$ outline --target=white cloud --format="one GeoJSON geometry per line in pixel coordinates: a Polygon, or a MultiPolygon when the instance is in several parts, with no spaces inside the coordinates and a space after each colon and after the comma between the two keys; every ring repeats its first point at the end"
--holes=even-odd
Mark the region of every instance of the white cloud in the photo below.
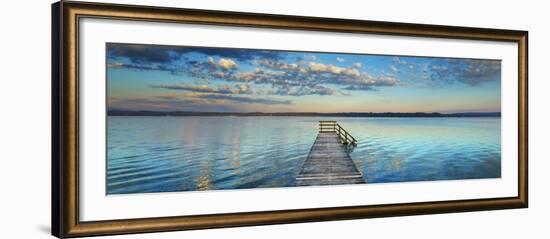
{"type": "Polygon", "coordinates": [[[196,68],[193,69],[195,77],[204,79],[215,78],[221,80],[243,83],[247,85],[229,89],[221,88],[217,88],[210,91],[206,89],[189,89],[189,87],[177,87],[180,89],[216,93],[227,92],[228,94],[257,94],[261,95],[265,94],[276,95],[331,95],[341,93],[338,89],[363,90],[375,90],[379,87],[385,87],[399,85],[399,80],[396,78],[388,78],[393,75],[384,72],[375,77],[370,76],[367,72],[360,72],[362,64],[358,62],[349,67],[344,67],[312,61],[287,62],[262,59],[256,61],[256,69],[249,71],[241,71],[225,70],[229,68],[217,67],[217,65],[224,65],[221,60],[217,62],[210,58],[208,65],[196,64],[196,68]],[[268,86],[273,89],[266,91],[258,91],[257,86],[265,87],[268,86]],[[254,86],[253,93],[249,88],[254,86]]]}
{"type": "Polygon", "coordinates": [[[360,77],[360,74],[358,70],[354,68],[345,68],[332,65],[322,64],[323,63],[310,62],[309,65],[309,69],[311,72],[322,73],[329,73],[337,75],[343,75],[355,77],[360,77]]]}
{"type": "Polygon", "coordinates": [[[236,67],[237,65],[233,60],[224,58],[221,58],[218,63],[219,66],[224,69],[227,70],[231,69],[236,67]]]}

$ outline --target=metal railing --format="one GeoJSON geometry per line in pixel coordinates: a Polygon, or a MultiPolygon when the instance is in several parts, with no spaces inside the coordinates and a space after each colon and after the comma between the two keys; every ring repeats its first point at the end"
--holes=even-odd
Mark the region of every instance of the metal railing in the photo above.
{"type": "Polygon", "coordinates": [[[339,137],[340,138],[342,143],[346,145],[351,145],[356,146],[357,144],[357,140],[342,127],[335,121],[319,121],[319,132],[322,133],[336,133],[339,137]]]}

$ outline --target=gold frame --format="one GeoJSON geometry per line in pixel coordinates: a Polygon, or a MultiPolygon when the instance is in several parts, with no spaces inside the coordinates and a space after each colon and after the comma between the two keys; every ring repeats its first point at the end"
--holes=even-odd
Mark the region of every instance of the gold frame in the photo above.
{"type": "Polygon", "coordinates": [[[277,15],[197,10],[62,1],[52,4],[52,234],[60,238],[69,237],[152,232],[242,226],[380,217],[516,208],[525,208],[528,204],[528,174],[527,163],[528,159],[527,82],[527,31],[522,31],[411,24],[277,15]],[[79,104],[78,100],[79,88],[78,72],[79,36],[79,19],[84,17],[149,21],[243,26],[337,32],[416,36],[439,38],[516,42],[518,46],[519,121],[518,128],[519,149],[518,160],[518,197],[430,202],[363,206],[239,213],[133,219],[85,222],[79,221],[78,159],[79,155],[79,104]]]}

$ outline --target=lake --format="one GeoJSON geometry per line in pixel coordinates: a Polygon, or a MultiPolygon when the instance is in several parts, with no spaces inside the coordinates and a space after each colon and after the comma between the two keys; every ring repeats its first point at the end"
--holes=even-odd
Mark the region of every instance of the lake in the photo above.
{"type": "Polygon", "coordinates": [[[271,117],[191,116],[181,117],[159,116],[108,116],[107,123],[107,194],[116,194],[258,188],[294,186],[295,180],[317,135],[319,120],[335,120],[358,140],[358,144],[350,154],[367,183],[377,183],[490,178],[499,178],[501,174],[501,121],[499,117],[468,118],[367,118],[285,117],[281,116],[271,117]]]}

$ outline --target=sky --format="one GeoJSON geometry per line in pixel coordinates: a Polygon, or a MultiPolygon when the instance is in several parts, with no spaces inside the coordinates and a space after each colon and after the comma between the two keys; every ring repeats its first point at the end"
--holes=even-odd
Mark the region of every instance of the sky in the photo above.
{"type": "Polygon", "coordinates": [[[501,98],[501,60],[447,58],[312,52],[280,51],[257,49],[215,48],[205,47],[169,46],[107,43],[107,110],[177,111],[224,112],[436,112],[445,113],[468,112],[500,112],[501,98]]]}

